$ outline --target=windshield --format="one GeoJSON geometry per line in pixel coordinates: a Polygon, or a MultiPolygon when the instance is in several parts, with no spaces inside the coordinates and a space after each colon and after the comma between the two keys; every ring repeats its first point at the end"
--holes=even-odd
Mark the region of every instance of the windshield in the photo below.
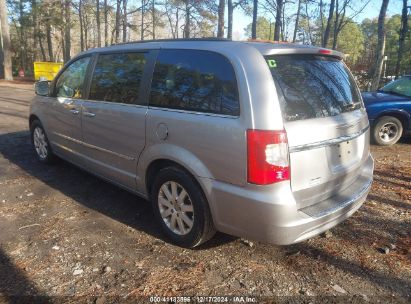
{"type": "Polygon", "coordinates": [[[387,84],[380,90],[387,93],[392,93],[402,95],[409,97],[411,97],[411,78],[407,77],[404,77],[400,79],[387,84]]]}
{"type": "Polygon", "coordinates": [[[288,121],[335,116],[345,112],[356,110],[362,106],[360,95],[354,80],[346,67],[341,60],[331,57],[312,55],[273,55],[264,57],[270,69],[278,90],[284,119],[288,121]]]}

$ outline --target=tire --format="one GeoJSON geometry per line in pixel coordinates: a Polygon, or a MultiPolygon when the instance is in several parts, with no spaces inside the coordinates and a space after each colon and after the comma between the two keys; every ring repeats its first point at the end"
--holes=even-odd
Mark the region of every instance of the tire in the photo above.
{"type": "Polygon", "coordinates": [[[373,138],[375,142],[379,145],[385,146],[389,146],[394,144],[401,138],[403,131],[403,127],[401,121],[394,117],[390,116],[383,116],[379,118],[373,129],[373,138]]]}
{"type": "Polygon", "coordinates": [[[37,158],[40,162],[50,164],[56,159],[53,153],[45,131],[40,121],[39,120],[35,120],[30,124],[31,140],[32,144],[37,158]]]}
{"type": "Polygon", "coordinates": [[[154,180],[151,190],[151,200],[155,217],[165,235],[176,245],[187,248],[193,248],[207,241],[215,234],[215,230],[208,204],[202,190],[191,176],[181,169],[174,167],[168,167],[160,170],[154,180]],[[190,220],[192,224],[189,226],[190,220]]]}

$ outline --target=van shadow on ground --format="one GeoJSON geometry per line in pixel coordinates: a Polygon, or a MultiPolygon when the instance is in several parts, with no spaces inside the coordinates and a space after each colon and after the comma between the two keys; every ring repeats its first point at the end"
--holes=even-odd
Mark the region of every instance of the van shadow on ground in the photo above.
{"type": "Polygon", "coordinates": [[[18,269],[4,251],[0,247],[0,303],[12,303],[10,304],[19,303],[49,303],[50,299],[39,291],[36,287],[26,276],[22,270],[18,269]]]}
{"type": "MultiPolygon", "coordinates": [[[[151,206],[149,202],[129,192],[102,180],[90,174],[67,162],[58,159],[55,164],[49,165],[40,163],[36,158],[30,142],[30,135],[28,131],[17,132],[0,135],[0,153],[8,160],[19,167],[27,173],[43,182],[50,187],[61,192],[66,196],[89,208],[90,208],[126,225],[151,235],[158,239],[168,242],[164,237],[154,219],[151,206]]],[[[217,233],[217,235],[210,241],[198,248],[201,249],[211,248],[235,240],[234,237],[221,233],[217,233]]]]}

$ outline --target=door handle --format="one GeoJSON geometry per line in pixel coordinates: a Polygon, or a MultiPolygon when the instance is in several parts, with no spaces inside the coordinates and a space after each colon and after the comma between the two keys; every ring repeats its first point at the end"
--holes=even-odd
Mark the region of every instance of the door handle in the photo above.
{"type": "Polygon", "coordinates": [[[79,110],[75,109],[71,109],[69,110],[72,114],[76,115],[79,114],[79,110]]]}
{"type": "Polygon", "coordinates": [[[96,115],[96,114],[89,112],[83,112],[83,115],[87,117],[95,117],[96,115]]]}

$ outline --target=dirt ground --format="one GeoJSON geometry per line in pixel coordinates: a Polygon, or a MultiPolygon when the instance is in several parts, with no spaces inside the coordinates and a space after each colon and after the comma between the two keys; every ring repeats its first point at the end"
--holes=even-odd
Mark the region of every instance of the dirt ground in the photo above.
{"type": "MultiPolygon", "coordinates": [[[[199,249],[187,250],[171,245],[164,239],[154,221],[150,204],[63,161],[51,166],[41,164],[36,160],[30,144],[27,119],[29,102],[33,94],[33,85],[0,82],[0,303],[67,302],[105,303],[118,302],[150,302],[149,296],[249,296],[251,300],[284,303],[364,302],[377,303],[410,303],[411,299],[411,139],[405,139],[393,147],[371,147],[375,161],[375,178],[372,190],[366,202],[355,215],[326,234],[292,246],[278,246],[249,242],[220,233],[199,249]]],[[[198,302],[222,302],[226,298],[190,298],[198,302]]],[[[175,300],[179,302],[185,299],[156,298],[157,301],[175,300]]]]}

